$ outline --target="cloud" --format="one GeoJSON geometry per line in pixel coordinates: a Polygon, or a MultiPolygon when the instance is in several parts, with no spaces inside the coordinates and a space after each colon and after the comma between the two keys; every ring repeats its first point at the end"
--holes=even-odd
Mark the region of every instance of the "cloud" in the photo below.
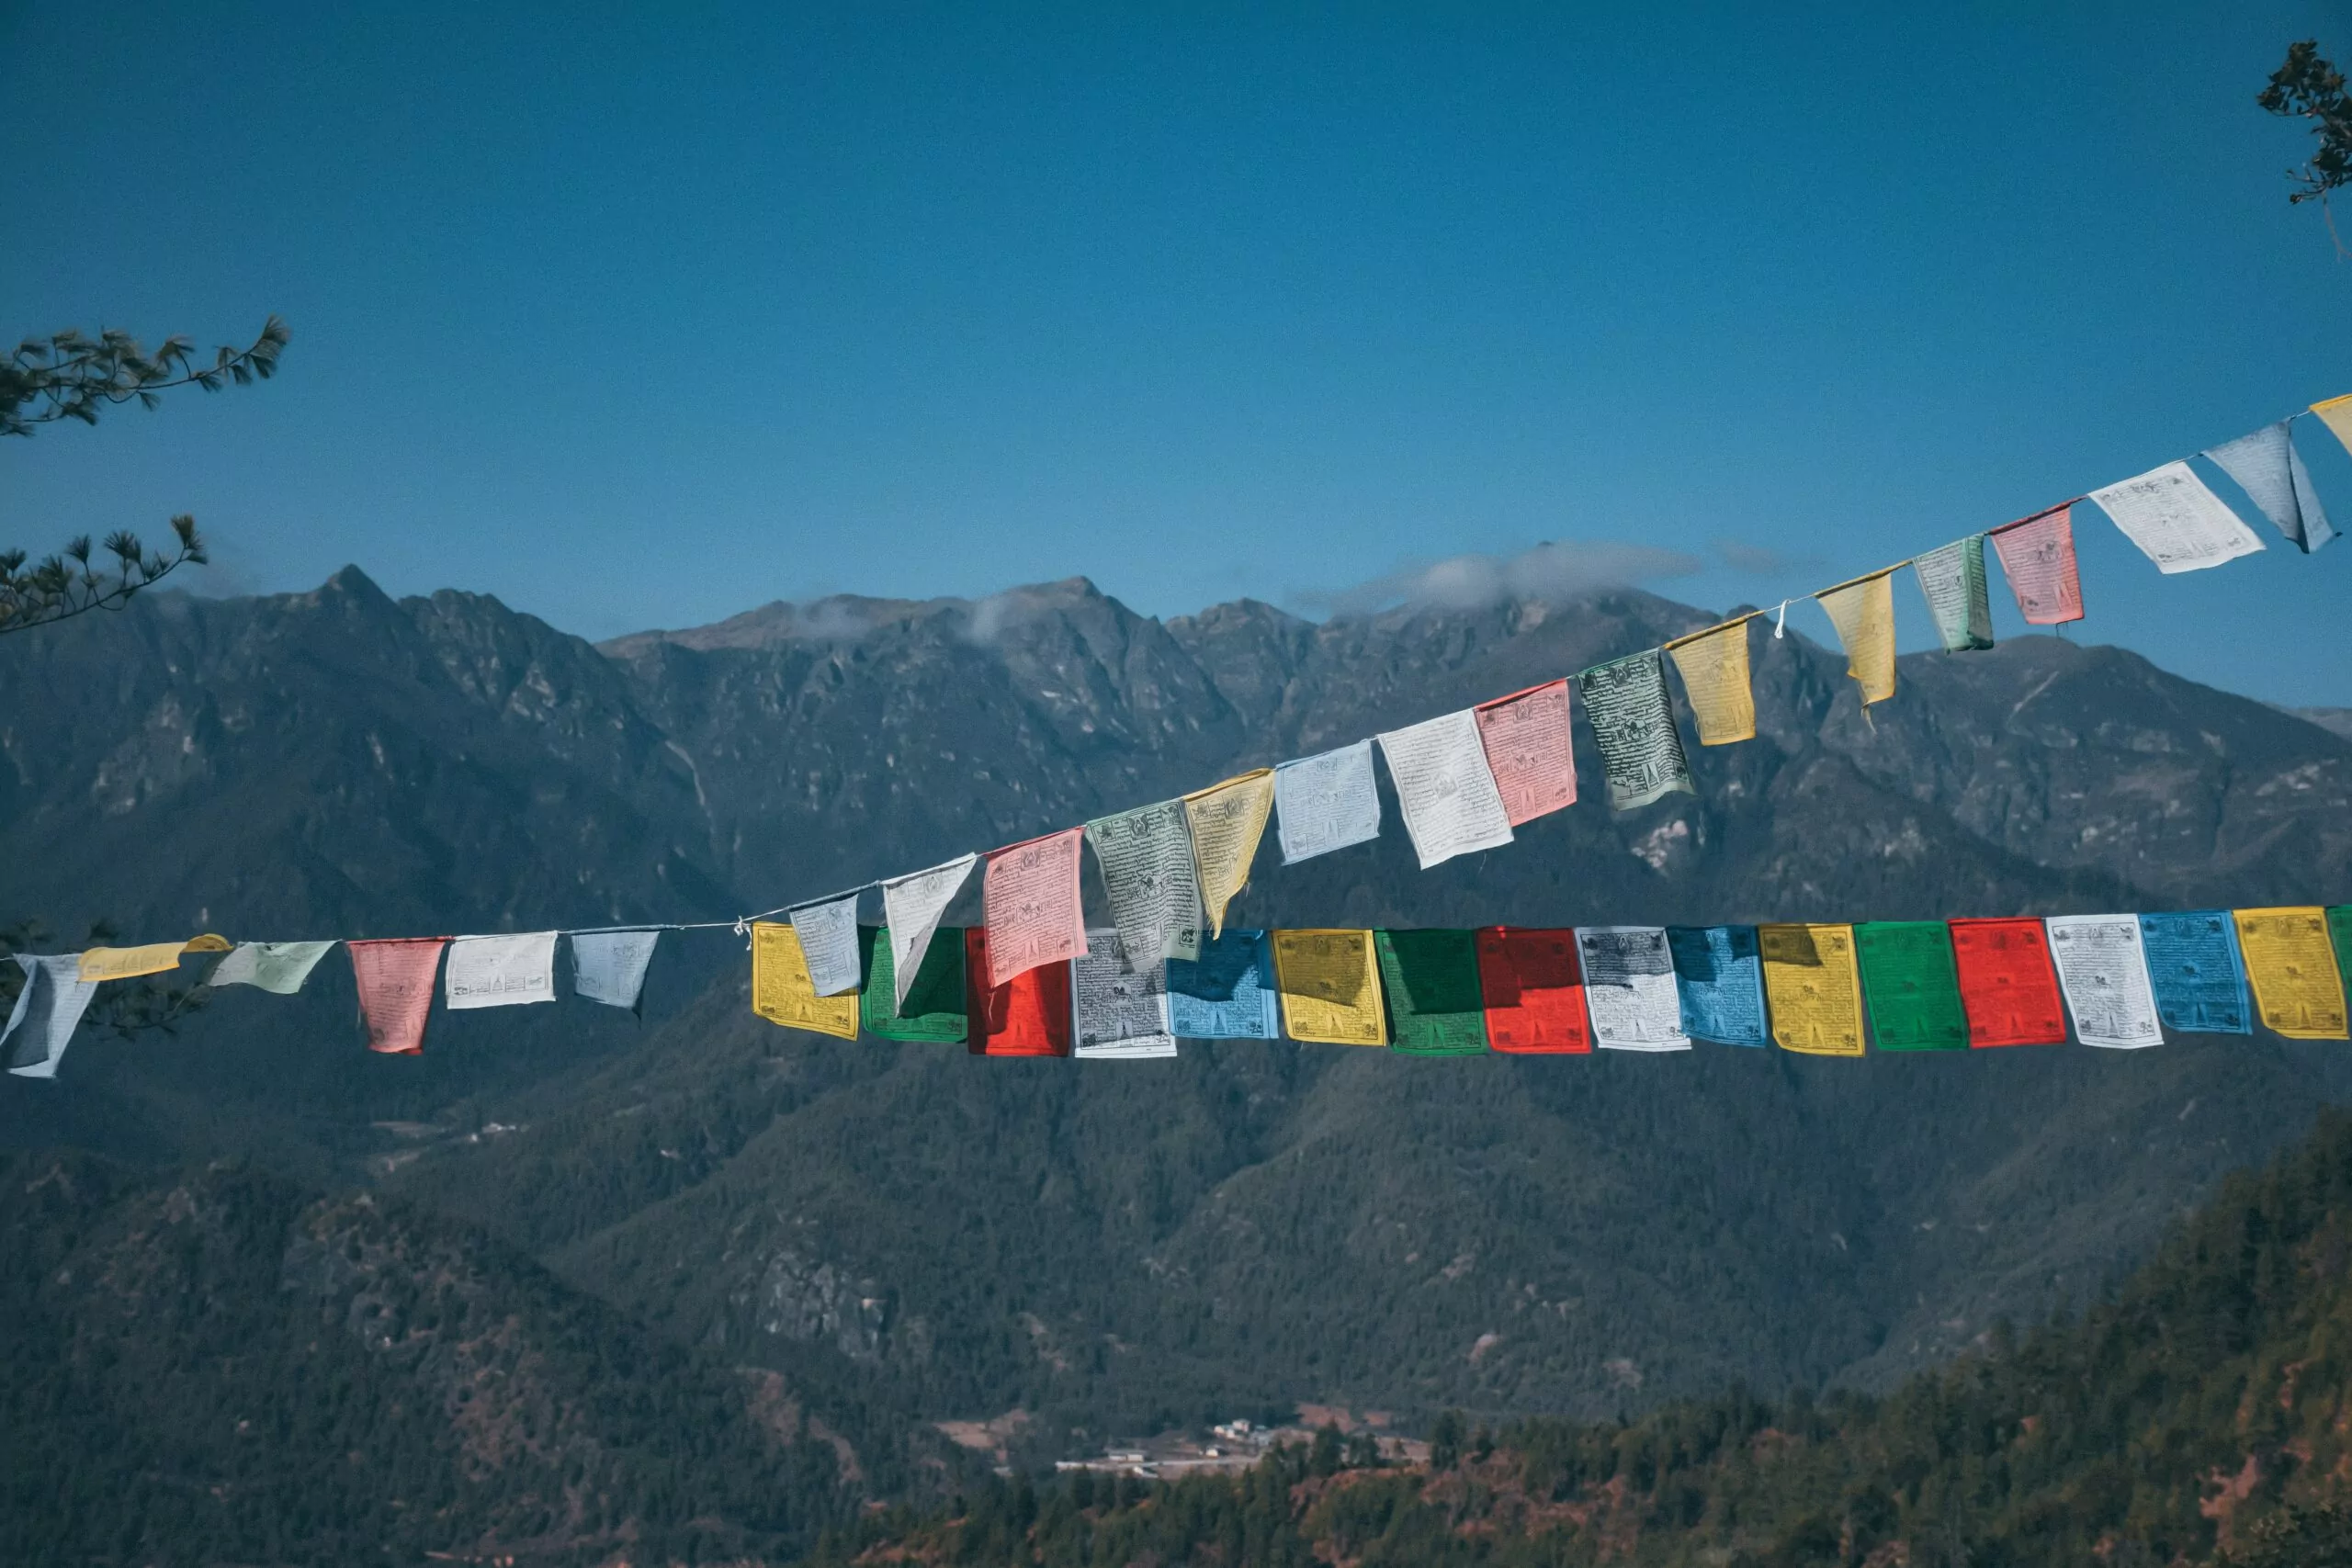
{"type": "Polygon", "coordinates": [[[1555,602],[1599,589],[1658,579],[1695,575],[1706,567],[1702,558],[1682,551],[1622,541],[1545,542],[1512,556],[1466,554],[1404,567],[1338,592],[1308,592],[1295,595],[1301,605],[1333,614],[1363,614],[1400,604],[1453,610],[1469,609],[1513,599],[1555,602]]]}
{"type": "Polygon", "coordinates": [[[1769,546],[1753,545],[1734,540],[1719,540],[1714,547],[1724,564],[1735,572],[1756,577],[1775,577],[1814,570],[1821,565],[1820,558],[1809,555],[1792,555],[1769,546]]]}

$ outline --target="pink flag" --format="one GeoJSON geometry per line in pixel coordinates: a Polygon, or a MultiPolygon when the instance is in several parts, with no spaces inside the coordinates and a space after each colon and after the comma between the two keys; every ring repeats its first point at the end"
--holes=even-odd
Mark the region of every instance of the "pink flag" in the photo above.
{"type": "Polygon", "coordinates": [[[989,988],[1001,987],[1016,976],[1046,964],[1065,963],[1088,952],[1082,918],[1080,871],[1083,828],[1075,828],[989,852],[983,889],[983,918],[989,932],[986,949],[989,988]]]}
{"type": "Polygon", "coordinates": [[[2072,502],[1989,532],[1989,536],[2027,624],[2042,626],[2078,621],[2085,616],[2070,519],[2072,502]]]}
{"type": "Polygon", "coordinates": [[[451,938],[446,937],[351,941],[345,944],[351,958],[370,1051],[387,1054],[420,1054],[441,955],[451,938]]]}
{"type": "Polygon", "coordinates": [[[1510,824],[1515,827],[1576,802],[1576,769],[1571,748],[1570,700],[1566,680],[1561,679],[1478,705],[1474,711],[1480,740],[1510,824]]]}

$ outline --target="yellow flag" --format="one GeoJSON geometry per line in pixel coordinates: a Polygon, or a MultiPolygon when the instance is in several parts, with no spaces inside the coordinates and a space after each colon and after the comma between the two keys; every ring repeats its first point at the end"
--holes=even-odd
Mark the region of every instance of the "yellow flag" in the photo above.
{"type": "Polygon", "coordinates": [[[1895,690],[1895,640],[1892,590],[1892,570],[1820,592],[1815,596],[1832,619],[1849,660],[1849,674],[1860,683],[1862,702],[1865,705],[1890,698],[1895,690]]]}
{"type": "Polygon", "coordinates": [[[176,970],[185,946],[183,942],[172,942],[125,948],[96,947],[81,953],[76,976],[81,982],[99,982],[122,979],[176,970]]]}
{"type": "Polygon", "coordinates": [[[1852,927],[1840,924],[1767,924],[1758,927],[1758,943],[1774,1039],[1783,1050],[1806,1054],[1856,1057],[1864,1055],[1862,1000],[1852,927]]]}
{"type": "Polygon", "coordinates": [[[1679,672],[1697,722],[1702,745],[1712,746],[1749,739],[1755,736],[1755,712],[1751,692],[1747,618],[1716,626],[1665,645],[1679,672]]]}
{"type": "Polygon", "coordinates": [[[187,953],[224,953],[232,951],[232,944],[224,938],[215,933],[203,933],[188,941],[181,950],[187,953]]]}
{"type": "Polygon", "coordinates": [[[1381,1047],[1387,1043],[1384,1003],[1376,964],[1373,933],[1367,930],[1276,930],[1271,936],[1285,1032],[1294,1041],[1381,1047]]]}
{"type": "Polygon", "coordinates": [[[2281,1036],[2308,1039],[2344,1039],[2349,1037],[2345,993],[2322,906],[2239,909],[2233,912],[2246,968],[2263,1023],[2281,1036]]]}
{"type": "Polygon", "coordinates": [[[859,997],[854,991],[833,997],[819,997],[808,968],[798,934],[791,924],[781,922],[755,922],[752,926],[752,1001],[755,1013],[779,1025],[848,1039],[857,1038],[859,997]]]}
{"type": "Polygon", "coordinates": [[[1223,917],[1229,903],[1245,885],[1274,798],[1273,771],[1263,767],[1183,796],[1200,892],[1215,936],[1221,936],[1223,917]]]}
{"type": "Polygon", "coordinates": [[[2352,451],[2352,394],[2312,405],[2311,412],[2321,418],[2348,451],[2352,451]]]}

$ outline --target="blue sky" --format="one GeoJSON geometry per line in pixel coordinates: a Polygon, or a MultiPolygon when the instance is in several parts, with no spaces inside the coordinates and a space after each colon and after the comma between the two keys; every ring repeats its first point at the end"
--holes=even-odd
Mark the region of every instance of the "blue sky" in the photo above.
{"type": "MultiPolygon", "coordinates": [[[[2352,279],[2313,209],[2284,200],[2308,135],[2251,102],[2293,38],[2352,62],[2352,17],[2338,5],[1752,9],[1568,6],[643,7],[123,6],[0,3],[0,101],[55,107],[14,118],[0,332],[103,326],[241,343],[275,310],[296,333],[278,381],[0,447],[7,540],[31,547],[192,510],[220,544],[214,592],[304,588],[353,559],[396,593],[467,587],[590,636],[712,620],[776,597],[967,594],[1077,573],[1159,615],[1248,593],[1311,612],[1432,561],[1564,541],[1624,570],[1696,561],[1649,586],[1715,607],[1802,592],[2138,472],[2352,388],[2352,279]]],[[[2087,510],[2079,520],[2092,637],[2272,701],[2352,704],[2352,665],[2300,647],[2340,648],[2352,542],[2165,580],[2087,510]]],[[[2311,421],[2298,434],[2341,524],[2352,527],[2352,461],[2311,421]]],[[[1906,645],[1928,636],[1905,587],[1906,645]]]]}

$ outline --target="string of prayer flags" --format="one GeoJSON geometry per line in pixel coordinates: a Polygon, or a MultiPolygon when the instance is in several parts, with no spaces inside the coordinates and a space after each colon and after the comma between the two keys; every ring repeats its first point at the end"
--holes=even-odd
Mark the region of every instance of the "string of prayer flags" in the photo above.
{"type": "Polygon", "coordinates": [[[1275,793],[1279,821],[1279,839],[1286,865],[1377,838],[1381,828],[1381,808],[1373,765],[1371,739],[1314,756],[1282,763],[1275,770],[1275,793]]]}
{"type": "Polygon", "coordinates": [[[2175,460],[2142,475],[2091,491],[2090,496],[2163,574],[2173,574],[2208,569],[2265,549],[2261,541],[2196,474],[2185,461],[2175,460]]]}
{"type": "Polygon", "coordinates": [[[1489,927],[1476,931],[1476,943],[1487,1038],[1493,1051],[1509,1054],[1589,1054],[1593,1047],[1575,932],[1571,930],[1489,927]]]}
{"type": "Polygon", "coordinates": [[[2346,994],[2327,928],[2325,910],[2318,906],[2235,909],[2233,915],[2247,973],[2263,1024],[2284,1037],[2302,1039],[2338,1039],[2348,1038],[2346,994]]]}
{"type": "Polygon", "coordinates": [[[2291,437],[2291,420],[2278,422],[2203,453],[2240,487],[2285,537],[2308,555],[2335,536],[2291,437]]]}
{"type": "Polygon", "coordinates": [[[1513,840],[1511,821],[1487,759],[1475,714],[1466,708],[1394,731],[1380,732],[1377,738],[1397,791],[1401,813],[1423,871],[1462,853],[1495,848],[1513,840]]]}
{"type": "Polygon", "coordinates": [[[443,937],[346,941],[369,1051],[390,1055],[419,1055],[429,1014],[442,952],[451,939],[443,937]]]}
{"type": "Polygon", "coordinates": [[[1079,879],[1082,828],[1072,828],[989,852],[983,886],[984,921],[990,934],[985,947],[989,967],[981,971],[981,979],[991,991],[1001,988],[1016,976],[1039,966],[1063,964],[1086,950],[1079,879]]]}
{"type": "Polygon", "coordinates": [[[1677,984],[1664,928],[1644,926],[1576,927],[1587,1004],[1596,1042],[1601,1048],[1648,1052],[1690,1050],[1691,1042],[1684,1029],[1677,984]]]}
{"type": "Polygon", "coordinates": [[[336,944],[332,940],[275,942],[243,942],[214,965],[204,983],[215,988],[231,985],[248,985],[277,996],[296,995],[318,962],[336,944]]]}
{"type": "Polygon", "coordinates": [[[94,947],[78,955],[77,977],[84,982],[99,983],[175,971],[188,944],[184,942],[168,942],[125,948],[94,947]]]}
{"type": "Polygon", "coordinates": [[[1916,558],[1912,564],[1945,652],[1989,649],[1995,646],[1991,616],[1987,570],[1984,557],[1984,536],[1977,533],[1916,558]]]}
{"type": "Polygon", "coordinates": [[[1693,1037],[1737,1046],[1761,1047],[1768,1043],[1769,1034],[1763,973],[1756,927],[1721,925],[1703,927],[1668,927],[1667,933],[1684,1029],[1693,1037]]]}
{"type": "Polygon", "coordinates": [[[1697,725],[1702,746],[1716,746],[1752,739],[1757,731],[1750,675],[1747,617],[1741,617],[1668,643],[1664,650],[1672,658],[1697,725]]]}
{"type": "Polygon", "coordinates": [[[1862,996],[1851,926],[1832,924],[1775,923],[1758,927],[1758,937],[1775,1041],[1783,1050],[1812,1055],[1855,1057],[1864,1055],[1862,996]]]}
{"type": "Polygon", "coordinates": [[[554,1001],[553,957],[560,932],[549,931],[534,933],[458,936],[450,944],[444,974],[447,1007],[454,1010],[554,1001]]]}
{"type": "Polygon", "coordinates": [[[2131,1049],[2161,1044],[2162,1029],[2147,966],[2139,919],[2134,914],[2052,917],[2046,920],[2052,953],[2078,1042],[2087,1046],[2131,1049]]]}
{"type": "Polygon", "coordinates": [[[1135,1059],[1172,1057],[1178,1054],[1178,1043],[1171,1031],[1164,962],[1156,957],[1136,964],[1123,947],[1116,927],[1089,931],[1087,953],[1073,960],[1070,968],[1073,1016],[1074,1055],[1080,1058],[1135,1059]]]}
{"type": "Polygon", "coordinates": [[[777,1025],[844,1039],[856,1039],[859,1024],[859,999],[856,996],[829,997],[820,995],[810,976],[797,931],[789,923],[758,921],[751,927],[752,961],[752,990],[753,1012],[777,1025]]]}
{"type": "Polygon", "coordinates": [[[2348,453],[2352,453],[2352,394],[2311,404],[2310,412],[2320,418],[2344,446],[2348,453]]]}
{"type": "Polygon", "coordinates": [[[1385,1011],[1372,932],[1367,930],[1275,930],[1271,936],[1284,1033],[1301,1043],[1382,1047],[1387,1043],[1385,1011]]]}
{"type": "MultiPolygon", "coordinates": [[[[1230,902],[1246,886],[1273,802],[1273,770],[1261,767],[1182,797],[1195,864],[1199,897],[1206,911],[1210,934],[1221,934],[1222,923],[1230,902]]],[[[1150,954],[1138,953],[1138,960],[1150,960],[1150,954]]]]}
{"type": "Polygon", "coordinates": [[[1151,964],[1162,956],[1189,958],[1197,954],[1201,939],[1202,904],[1186,805],[1180,798],[1091,820],[1086,824],[1086,840],[1092,848],[1124,951],[1151,964]]]}
{"type": "Polygon", "coordinates": [[[1562,678],[1476,706],[1473,711],[1484,753],[1510,824],[1513,828],[1574,803],[1577,794],[1572,746],[1571,707],[1567,682],[1562,678]]]}
{"type": "Polygon", "coordinates": [[[904,1012],[908,990],[923,970],[923,961],[941,918],[967,878],[978,857],[968,853],[932,868],[882,883],[882,889],[899,1010],[904,1012]]]}
{"type": "Polygon", "coordinates": [[[2066,1021],[2043,925],[2040,919],[1957,919],[1950,922],[1959,987],[1973,1048],[2063,1043],[2066,1041],[2066,1021]]]}
{"type": "Polygon", "coordinates": [[[2084,604],[2071,526],[2072,502],[1995,529],[1988,534],[2023,618],[2030,626],[2052,626],[2083,619],[2084,604]]]}
{"type": "Polygon", "coordinates": [[[1408,1055],[1447,1055],[1483,1054],[1487,1048],[1485,1009],[1475,936],[1469,930],[1380,930],[1374,931],[1374,944],[1392,1026],[1391,1050],[1408,1055]]]}
{"type": "Polygon", "coordinates": [[[814,990],[819,997],[835,997],[858,990],[861,979],[857,919],[858,894],[853,893],[795,908],[788,912],[814,990]]]}
{"type": "Polygon", "coordinates": [[[1895,641],[1891,577],[1895,569],[1892,568],[1814,595],[1832,621],[1848,659],[1848,672],[1860,685],[1861,702],[1865,706],[1893,697],[1896,682],[1895,641]]]}
{"type": "Polygon", "coordinates": [[[2143,913],[2139,917],[2143,949],[2161,1021],[2165,1027],[2180,1032],[2251,1033],[2252,1010],[2233,919],[2228,910],[2143,913]]]}
{"type": "Polygon", "coordinates": [[[986,977],[993,972],[989,928],[975,926],[965,931],[968,1025],[967,1052],[978,1056],[1068,1057],[1072,1050],[1071,965],[1066,963],[1048,963],[1016,972],[1002,983],[990,986],[986,977]]]}
{"type": "Polygon", "coordinates": [[[886,929],[866,927],[860,929],[860,942],[867,967],[866,981],[860,997],[860,1021],[865,1032],[882,1039],[909,1043],[961,1043],[967,1036],[966,946],[962,931],[949,931],[945,940],[927,943],[912,984],[901,990],[895,973],[894,944],[886,929]]]}
{"type": "Polygon", "coordinates": [[[1695,794],[1664,677],[1661,650],[1655,649],[1605,663],[1577,675],[1579,692],[1601,756],[1611,810],[1626,810],[1647,805],[1672,792],[1695,794]]]}
{"type": "Polygon", "coordinates": [[[0,1059],[12,1076],[52,1079],[72,1035],[96,990],[97,983],[79,977],[80,954],[40,955],[11,953],[25,977],[5,1028],[0,1028],[0,1059]]]}
{"type": "Polygon", "coordinates": [[[1271,944],[1267,931],[1235,928],[1203,942],[1197,959],[1169,959],[1165,969],[1172,1032],[1183,1039],[1273,1039],[1279,1037],[1280,1022],[1271,944]]]}
{"type": "Polygon", "coordinates": [[[1963,1050],[1970,1047],[1969,1023],[1962,1003],[1950,929],[1941,921],[1865,922],[1855,926],[1856,945],[1874,1041],[1879,1050],[1895,1052],[1963,1050]]]}
{"type": "Polygon", "coordinates": [[[644,981],[663,928],[649,927],[568,932],[573,956],[573,994],[586,1000],[639,1011],[644,981]]]}

